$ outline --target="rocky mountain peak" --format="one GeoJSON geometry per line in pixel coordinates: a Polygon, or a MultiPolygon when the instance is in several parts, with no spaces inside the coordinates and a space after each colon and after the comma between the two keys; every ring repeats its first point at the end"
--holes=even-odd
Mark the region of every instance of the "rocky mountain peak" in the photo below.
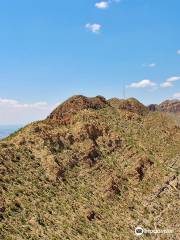
{"type": "Polygon", "coordinates": [[[89,98],[82,95],[77,95],[70,98],[61,104],[48,116],[47,120],[51,121],[60,122],[65,124],[69,123],[72,116],[76,114],[80,111],[86,109],[95,109],[95,110],[103,108],[107,106],[108,104],[108,103],[104,97],[100,96],[89,98]]]}

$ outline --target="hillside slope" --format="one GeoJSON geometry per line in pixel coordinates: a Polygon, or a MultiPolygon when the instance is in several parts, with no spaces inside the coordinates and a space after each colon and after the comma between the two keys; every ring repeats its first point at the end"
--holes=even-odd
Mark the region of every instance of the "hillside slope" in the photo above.
{"type": "MultiPolygon", "coordinates": [[[[179,189],[178,174],[180,159],[180,127],[175,119],[166,113],[156,112],[149,112],[144,106],[136,104],[136,100],[131,99],[137,107],[135,112],[125,107],[123,102],[123,109],[99,96],[92,99],[81,96],[75,96],[58,107],[46,120],[32,123],[6,139],[0,142],[0,239],[15,240],[29,239],[36,240],[40,239],[47,240],[88,240],[131,240],[135,239],[134,230],[136,226],[142,226],[147,229],[172,229],[174,234],[158,235],[159,239],[166,239],[177,240],[179,235],[179,189]]],[[[145,239],[156,239],[156,235],[147,235],[145,239]]]]}

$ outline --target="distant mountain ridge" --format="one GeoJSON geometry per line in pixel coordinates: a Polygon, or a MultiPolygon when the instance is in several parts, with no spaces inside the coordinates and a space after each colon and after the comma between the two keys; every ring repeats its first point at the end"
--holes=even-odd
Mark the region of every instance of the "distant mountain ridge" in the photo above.
{"type": "Polygon", "coordinates": [[[148,109],[151,111],[155,111],[170,112],[175,113],[180,112],[180,100],[167,100],[165,101],[158,105],[159,104],[152,104],[148,106],[148,109]]]}

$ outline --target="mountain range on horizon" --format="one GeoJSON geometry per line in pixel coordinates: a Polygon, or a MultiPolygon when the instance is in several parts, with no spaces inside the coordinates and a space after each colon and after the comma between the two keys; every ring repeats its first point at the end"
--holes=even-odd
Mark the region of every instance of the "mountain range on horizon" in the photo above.
{"type": "MultiPolygon", "coordinates": [[[[180,100],[176,99],[172,99],[170,100],[166,100],[160,103],[161,104],[156,104],[144,105],[144,107],[146,107],[151,111],[159,111],[172,112],[176,113],[180,112],[180,100]]],[[[4,138],[2,137],[6,137],[10,134],[22,127],[22,124],[10,125],[6,125],[2,124],[4,125],[0,125],[0,139],[4,138]]],[[[113,101],[117,100],[118,102],[121,101],[121,102],[126,101],[123,103],[125,103],[129,100],[134,99],[134,101],[139,101],[134,98],[124,99],[120,99],[115,97],[115,98],[110,99],[107,101],[115,100],[113,101]]],[[[24,123],[23,125],[25,125],[24,123]]]]}

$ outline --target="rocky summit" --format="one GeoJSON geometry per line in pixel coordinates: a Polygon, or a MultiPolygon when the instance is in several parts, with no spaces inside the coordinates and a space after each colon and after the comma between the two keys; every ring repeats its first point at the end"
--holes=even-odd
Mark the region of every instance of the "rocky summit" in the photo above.
{"type": "Polygon", "coordinates": [[[85,109],[99,109],[103,108],[108,104],[105,98],[101,96],[99,96],[92,98],[88,98],[84,96],[80,95],[76,96],[74,96],[69,99],[59,106],[48,116],[47,120],[55,122],[60,122],[66,124],[70,122],[71,121],[71,117],[74,115],[78,112],[85,109]]]}
{"type": "Polygon", "coordinates": [[[115,98],[108,100],[100,96],[89,98],[82,96],[74,96],[59,106],[43,121],[33,122],[0,142],[0,239],[5,240],[41,240],[131,240],[136,239],[135,228],[139,226],[151,230],[158,229],[163,230],[170,229],[171,233],[158,235],[146,234],[144,239],[168,239],[175,240],[179,239],[179,195],[180,139],[180,126],[179,115],[174,113],[169,114],[163,111],[153,111],[133,98],[122,100],[115,98]]]}

